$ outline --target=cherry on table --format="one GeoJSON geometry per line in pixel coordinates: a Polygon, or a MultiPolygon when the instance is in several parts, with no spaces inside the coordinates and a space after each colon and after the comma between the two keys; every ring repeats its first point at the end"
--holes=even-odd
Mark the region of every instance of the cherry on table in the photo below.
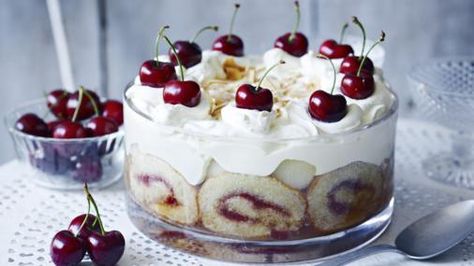
{"type": "Polygon", "coordinates": [[[75,265],[79,264],[82,260],[86,252],[86,244],[81,238],[77,237],[71,232],[66,230],[62,230],[54,236],[50,246],[50,255],[52,260],[55,265],[60,266],[66,266],[75,265]]]}
{"type": "Polygon", "coordinates": [[[92,232],[87,239],[87,250],[90,257],[93,262],[98,265],[115,265],[120,259],[124,252],[125,246],[125,240],[123,236],[119,231],[114,230],[112,231],[106,232],[103,234],[96,232],[92,232]]]}
{"type": "Polygon", "coordinates": [[[361,72],[359,76],[356,74],[346,74],[343,78],[341,82],[341,92],[345,95],[353,99],[364,99],[372,95],[375,90],[375,84],[374,79],[372,75],[361,72]]]}
{"type": "MultiPolygon", "coordinates": [[[[361,62],[363,59],[363,57],[351,55],[346,57],[345,57],[342,62],[339,69],[339,72],[343,74],[356,74],[360,66],[361,62]]],[[[375,70],[374,65],[372,61],[369,57],[367,57],[362,67],[362,71],[368,74],[373,75],[375,70]]]]}
{"type": "Polygon", "coordinates": [[[341,95],[333,95],[326,92],[322,90],[318,90],[313,92],[309,100],[309,112],[312,117],[320,121],[327,122],[335,122],[341,120],[347,113],[347,103],[345,98],[341,95]]]}
{"type": "Polygon", "coordinates": [[[116,126],[121,126],[123,123],[123,105],[120,101],[114,100],[107,100],[102,104],[103,108],[102,116],[112,120],[118,125],[116,126]]]}
{"type": "Polygon", "coordinates": [[[277,38],[274,44],[274,48],[279,48],[292,55],[298,57],[300,57],[307,53],[308,49],[308,40],[305,35],[297,31],[300,21],[300,13],[299,2],[295,0],[295,8],[297,16],[294,28],[292,32],[289,32],[277,38]]]}
{"type": "Polygon", "coordinates": [[[20,131],[30,135],[45,137],[48,137],[50,133],[48,127],[48,125],[39,117],[35,114],[31,113],[28,113],[23,115],[17,120],[15,124],[15,128],[20,131]]]}
{"type": "Polygon", "coordinates": [[[81,88],[83,92],[82,99],[80,99],[80,91],[75,91],[77,92],[72,93],[68,99],[66,106],[66,111],[68,119],[72,119],[77,108],[78,108],[77,114],[76,121],[87,119],[91,117],[95,114],[100,113],[101,109],[101,105],[100,100],[98,96],[94,91],[88,90],[81,88]],[[81,103],[78,102],[81,100],[81,103]]]}
{"type": "Polygon", "coordinates": [[[94,137],[106,135],[114,132],[118,131],[118,127],[116,123],[112,120],[108,118],[102,116],[98,116],[93,118],[87,123],[86,128],[90,129],[90,132],[94,137]]]}
{"type": "Polygon", "coordinates": [[[58,89],[50,92],[47,96],[47,105],[49,109],[57,118],[62,119],[66,119],[67,117],[67,102],[70,96],[70,93],[62,89],[58,89]]]}
{"type": "MultiPolygon", "coordinates": [[[[202,52],[201,48],[195,41],[198,36],[204,31],[208,30],[212,30],[217,31],[219,27],[215,26],[208,26],[199,30],[195,35],[190,41],[177,41],[173,44],[176,50],[177,55],[181,62],[184,67],[189,68],[201,62],[202,58],[202,52]]],[[[170,48],[168,52],[170,60],[174,65],[178,65],[178,60],[170,48]]]]}
{"type": "Polygon", "coordinates": [[[212,46],[212,50],[219,51],[223,53],[228,55],[240,57],[244,55],[244,44],[242,40],[238,35],[232,34],[234,24],[237,12],[240,7],[240,4],[235,4],[235,7],[231,21],[228,34],[219,37],[215,39],[212,46]]]}
{"type": "Polygon", "coordinates": [[[71,233],[79,237],[84,240],[87,240],[87,237],[93,232],[100,232],[100,229],[98,221],[96,221],[96,216],[91,214],[82,214],[78,216],[77,216],[71,220],[68,229],[71,233]],[[87,215],[86,223],[85,221],[84,227],[83,225],[81,229],[81,226],[86,217],[87,215]]]}
{"type": "Polygon", "coordinates": [[[89,137],[89,134],[87,130],[80,123],[74,122],[67,120],[63,121],[62,121],[55,126],[52,135],[53,138],[64,139],[84,138],[89,137]]]}

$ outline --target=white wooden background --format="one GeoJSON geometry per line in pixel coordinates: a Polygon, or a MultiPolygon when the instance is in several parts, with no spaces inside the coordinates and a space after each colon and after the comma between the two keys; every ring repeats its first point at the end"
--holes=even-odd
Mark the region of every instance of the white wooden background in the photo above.
{"type": "MultiPolygon", "coordinates": [[[[190,38],[201,25],[219,24],[225,32],[232,12],[233,0],[61,0],[67,36],[69,40],[75,80],[79,84],[106,91],[113,97],[119,98],[124,85],[135,75],[141,62],[152,56],[154,34],[161,25],[168,24],[172,26],[170,33],[173,39],[190,38]],[[106,19],[106,28],[101,30],[99,2],[106,5],[102,18],[106,19]],[[100,34],[106,38],[105,55],[100,53],[100,34]],[[101,67],[101,57],[105,68],[101,67]]],[[[300,0],[303,11],[302,30],[309,36],[312,48],[316,49],[324,38],[338,36],[340,25],[352,15],[357,15],[367,26],[368,35],[376,37],[380,29],[384,29],[388,34],[386,45],[387,53],[385,72],[402,99],[402,109],[406,110],[410,97],[405,76],[414,62],[418,62],[434,56],[459,55],[473,55],[474,31],[474,1],[468,0],[396,0],[300,0]]],[[[0,114],[27,100],[42,97],[43,93],[61,85],[50,25],[45,0],[0,0],[0,114]]],[[[240,0],[242,7],[237,21],[236,32],[244,38],[247,53],[261,52],[271,47],[275,37],[291,28],[294,17],[291,0],[240,0]]],[[[0,163],[14,157],[13,148],[6,131],[3,127],[0,133],[2,145],[0,152],[0,163]]],[[[208,47],[215,36],[207,32],[198,40],[204,48],[208,47]]]]}

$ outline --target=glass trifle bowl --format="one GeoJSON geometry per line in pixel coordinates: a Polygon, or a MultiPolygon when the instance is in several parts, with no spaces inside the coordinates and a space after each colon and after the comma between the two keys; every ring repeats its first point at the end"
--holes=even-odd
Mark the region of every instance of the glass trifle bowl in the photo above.
{"type": "MultiPolygon", "coordinates": [[[[139,106],[131,99],[133,84],[129,84],[124,93],[124,105],[126,156],[124,176],[127,190],[128,214],[135,226],[150,238],[177,249],[208,258],[236,262],[286,262],[308,260],[324,260],[364,246],[378,237],[390,223],[393,209],[393,176],[395,135],[398,106],[397,96],[386,86],[392,102],[383,113],[371,122],[343,132],[306,137],[269,137],[263,138],[222,134],[216,135],[211,132],[193,130],[187,127],[157,123],[144,106],[139,106]]],[[[156,88],[148,91],[151,95],[144,97],[151,101],[163,90],[156,88]]]]}

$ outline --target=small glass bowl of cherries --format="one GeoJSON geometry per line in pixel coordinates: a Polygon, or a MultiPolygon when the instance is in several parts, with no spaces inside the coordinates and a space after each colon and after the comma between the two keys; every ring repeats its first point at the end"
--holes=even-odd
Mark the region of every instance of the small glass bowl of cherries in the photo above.
{"type": "Polygon", "coordinates": [[[20,161],[29,166],[32,170],[31,178],[38,184],[45,187],[56,189],[81,189],[86,182],[91,187],[101,188],[109,185],[120,179],[122,173],[124,133],[121,127],[123,123],[123,107],[121,101],[101,99],[94,91],[82,87],[74,92],[69,92],[61,89],[53,90],[43,99],[33,101],[16,108],[7,114],[5,121],[13,141],[17,155],[20,161]]]}

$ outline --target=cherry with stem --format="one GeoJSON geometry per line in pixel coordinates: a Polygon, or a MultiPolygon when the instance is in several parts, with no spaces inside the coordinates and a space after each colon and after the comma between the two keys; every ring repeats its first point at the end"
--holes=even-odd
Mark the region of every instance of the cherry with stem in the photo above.
{"type": "Polygon", "coordinates": [[[163,90],[163,99],[165,103],[174,105],[179,104],[189,107],[193,107],[199,104],[201,97],[201,92],[199,84],[193,81],[189,80],[186,81],[184,75],[184,68],[180,58],[174,46],[167,36],[164,36],[165,41],[169,44],[171,50],[175,56],[180,70],[180,79],[167,82],[163,90]]]}
{"type": "Polygon", "coordinates": [[[122,256],[124,252],[125,246],[125,241],[123,236],[120,232],[115,230],[107,232],[105,230],[100,214],[96,201],[90,193],[88,189],[87,183],[85,183],[84,190],[86,194],[87,200],[91,203],[94,208],[99,226],[101,232],[92,232],[87,238],[86,244],[87,246],[87,250],[91,259],[95,264],[100,265],[115,265],[119,261],[122,256]]]}
{"type": "Polygon", "coordinates": [[[341,30],[340,36],[339,43],[332,39],[325,40],[320,46],[319,50],[319,54],[323,55],[331,59],[347,58],[348,57],[354,53],[353,49],[350,45],[346,44],[342,44],[343,39],[346,31],[348,27],[348,23],[344,23],[341,30]]]}
{"type": "Polygon", "coordinates": [[[300,6],[298,1],[295,1],[294,4],[296,14],[296,18],[294,26],[291,32],[285,34],[277,38],[274,44],[274,48],[279,48],[283,50],[293,56],[300,57],[307,53],[308,49],[308,40],[305,35],[296,31],[298,30],[301,18],[300,6]]]}
{"type": "Polygon", "coordinates": [[[317,120],[325,122],[336,122],[342,119],[347,113],[347,103],[345,98],[341,95],[334,95],[336,76],[337,72],[335,67],[332,61],[329,57],[320,54],[319,57],[329,60],[333,70],[333,81],[330,94],[323,90],[318,90],[312,93],[309,99],[309,103],[308,110],[311,116],[317,120]]]}
{"type": "Polygon", "coordinates": [[[139,75],[141,84],[145,85],[158,88],[162,88],[168,81],[176,79],[176,74],[175,69],[173,63],[159,61],[160,43],[165,31],[170,26],[164,26],[160,28],[160,29],[155,40],[155,56],[153,60],[148,60],[144,62],[140,68],[139,75]]]}
{"type": "Polygon", "coordinates": [[[221,36],[214,40],[212,47],[212,50],[219,51],[223,53],[228,55],[240,57],[244,55],[244,45],[242,39],[238,36],[233,33],[233,29],[237,13],[240,7],[240,4],[235,4],[235,8],[232,17],[230,25],[228,34],[221,36]]]}
{"type": "Polygon", "coordinates": [[[356,73],[349,73],[344,76],[341,82],[341,92],[348,97],[354,99],[364,99],[372,95],[375,90],[375,82],[372,74],[363,71],[363,67],[367,59],[369,54],[373,48],[385,40],[385,34],[382,30],[379,40],[372,45],[368,51],[362,58],[358,69],[356,73]]]}
{"type": "Polygon", "coordinates": [[[271,90],[261,87],[263,81],[272,70],[278,66],[286,62],[282,60],[270,67],[263,75],[260,79],[256,87],[249,84],[244,84],[238,87],[235,98],[236,107],[240,108],[247,109],[262,111],[266,111],[270,112],[272,108],[273,104],[273,95],[271,90]]]}

